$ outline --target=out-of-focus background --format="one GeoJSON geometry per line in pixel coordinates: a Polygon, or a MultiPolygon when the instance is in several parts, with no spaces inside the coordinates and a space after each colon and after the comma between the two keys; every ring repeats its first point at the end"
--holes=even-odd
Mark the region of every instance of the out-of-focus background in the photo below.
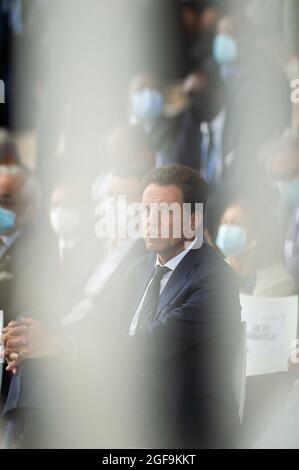
{"type": "MultiPolygon", "coordinates": [[[[152,168],[173,163],[182,163],[195,169],[207,180],[210,193],[204,228],[206,240],[227,260],[238,277],[241,293],[257,298],[281,298],[299,295],[299,228],[298,219],[299,197],[299,107],[294,96],[294,80],[299,79],[299,1],[292,0],[0,0],[0,75],[5,91],[5,103],[0,103],[0,206],[8,197],[21,199],[19,235],[30,232],[13,266],[1,256],[0,303],[5,323],[32,310],[34,303],[29,294],[39,292],[40,319],[65,315],[76,305],[83,309],[96,294],[93,275],[113,247],[97,239],[95,232],[97,220],[96,206],[125,194],[129,202],[140,202],[142,177],[152,168]],[[232,225],[240,231],[228,234],[227,228],[232,225]]],[[[284,370],[273,370],[247,378],[244,418],[244,446],[252,446],[264,433],[274,417],[283,407],[293,384],[293,371],[287,371],[287,356],[284,370]]],[[[83,446],[97,442],[85,433],[87,423],[81,430],[83,446]]],[[[6,394],[9,386],[4,380],[2,386],[6,394]]],[[[71,396],[72,384],[65,387],[71,396]]]]}

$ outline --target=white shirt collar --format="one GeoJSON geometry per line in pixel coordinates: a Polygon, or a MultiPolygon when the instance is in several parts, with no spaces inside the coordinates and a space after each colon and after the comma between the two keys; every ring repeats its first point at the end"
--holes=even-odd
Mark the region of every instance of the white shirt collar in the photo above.
{"type": "MultiPolygon", "coordinates": [[[[175,269],[182,260],[191,249],[193,248],[197,241],[197,238],[195,238],[184,250],[164,264],[163,266],[167,267],[170,271],[174,271],[175,269]]],[[[159,259],[159,257],[157,254],[156,262],[156,266],[162,266],[162,265],[159,259]]]]}

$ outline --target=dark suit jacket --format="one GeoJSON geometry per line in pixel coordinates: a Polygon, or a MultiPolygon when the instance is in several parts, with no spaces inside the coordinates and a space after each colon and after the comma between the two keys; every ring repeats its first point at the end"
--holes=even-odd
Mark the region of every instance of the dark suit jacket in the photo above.
{"type": "MultiPolygon", "coordinates": [[[[10,247],[6,253],[0,259],[0,309],[4,311],[4,324],[7,325],[9,321],[14,320],[19,316],[24,315],[29,315],[38,310],[38,306],[43,295],[41,288],[41,280],[44,280],[46,272],[43,270],[42,257],[45,253],[42,249],[42,242],[37,229],[32,224],[22,230],[19,236],[10,247]]],[[[3,405],[9,384],[10,376],[4,372],[1,393],[1,404],[3,405]]]]}
{"type": "MultiPolygon", "coordinates": [[[[111,362],[109,373],[114,369],[115,390],[119,391],[120,406],[115,415],[128,421],[128,434],[119,445],[154,447],[229,447],[235,445],[234,438],[238,431],[239,421],[232,390],[233,379],[240,324],[240,308],[238,290],[233,273],[219,255],[205,243],[200,249],[190,250],[174,271],[161,295],[155,320],[130,337],[128,332],[131,321],[154,271],[155,257],[152,253],[138,261],[125,272],[119,286],[119,294],[112,304],[110,315],[110,333],[105,332],[110,338],[114,336],[115,343],[109,343],[108,351],[99,353],[111,362]],[[128,401],[125,407],[124,396],[128,401]]],[[[117,392],[112,399],[117,402],[117,392]]],[[[113,401],[112,408],[118,405],[113,401]]]]}
{"type": "Polygon", "coordinates": [[[6,325],[10,320],[14,320],[20,315],[33,310],[37,304],[40,294],[37,288],[37,280],[41,281],[43,272],[42,271],[43,267],[41,261],[45,251],[42,251],[42,242],[37,231],[33,225],[23,229],[18,237],[0,260],[0,309],[4,311],[4,321],[6,325]]]}

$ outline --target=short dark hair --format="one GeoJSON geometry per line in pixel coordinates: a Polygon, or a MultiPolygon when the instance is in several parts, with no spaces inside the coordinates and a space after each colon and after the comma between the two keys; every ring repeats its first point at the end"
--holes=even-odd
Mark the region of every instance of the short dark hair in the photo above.
{"type": "Polygon", "coordinates": [[[166,166],[156,168],[146,175],[144,179],[144,189],[151,184],[156,184],[162,186],[174,185],[182,190],[183,198],[183,203],[191,203],[191,209],[193,213],[196,207],[195,203],[202,203],[205,210],[208,194],[208,187],[206,182],[196,171],[191,168],[181,164],[173,164],[166,166]]]}

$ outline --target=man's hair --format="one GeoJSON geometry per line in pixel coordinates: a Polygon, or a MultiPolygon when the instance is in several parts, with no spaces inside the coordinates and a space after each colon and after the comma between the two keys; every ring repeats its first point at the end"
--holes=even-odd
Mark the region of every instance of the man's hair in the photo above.
{"type": "Polygon", "coordinates": [[[178,164],[172,164],[172,165],[160,167],[153,170],[144,177],[144,189],[151,184],[156,184],[162,186],[167,186],[174,185],[181,189],[183,197],[183,203],[191,203],[191,209],[193,213],[196,207],[195,203],[202,203],[205,210],[208,194],[208,189],[206,181],[194,170],[184,165],[178,164]]]}

